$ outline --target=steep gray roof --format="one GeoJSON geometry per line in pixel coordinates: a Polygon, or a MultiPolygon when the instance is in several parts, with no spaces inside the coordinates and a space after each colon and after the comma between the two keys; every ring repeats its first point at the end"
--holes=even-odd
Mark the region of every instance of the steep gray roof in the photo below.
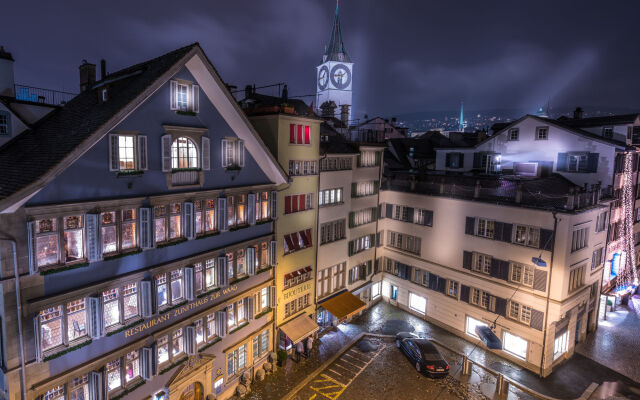
{"type": "Polygon", "coordinates": [[[332,30],[329,42],[325,49],[326,61],[337,61],[352,62],[344,46],[342,36],[340,23],[339,8],[339,4],[337,1],[336,7],[334,21],[332,30]]]}

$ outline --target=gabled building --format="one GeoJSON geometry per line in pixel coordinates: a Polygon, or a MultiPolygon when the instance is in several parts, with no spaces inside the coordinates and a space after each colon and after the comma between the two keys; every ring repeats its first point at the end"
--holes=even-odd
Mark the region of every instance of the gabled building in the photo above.
{"type": "Polygon", "coordinates": [[[82,398],[101,399],[136,399],[201,398],[211,393],[223,399],[231,396],[244,373],[257,370],[274,347],[275,284],[273,270],[277,260],[274,221],[278,208],[275,189],[288,178],[234,100],[200,46],[196,43],[96,79],[92,64],[80,65],[81,93],[18,133],[0,148],[0,163],[5,171],[0,181],[0,215],[2,270],[3,280],[2,356],[9,398],[42,399],[82,398]]]}

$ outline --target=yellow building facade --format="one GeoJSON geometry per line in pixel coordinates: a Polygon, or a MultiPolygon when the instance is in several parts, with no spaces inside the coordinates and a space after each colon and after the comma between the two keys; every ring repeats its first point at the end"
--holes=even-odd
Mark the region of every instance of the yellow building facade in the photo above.
{"type": "Polygon", "coordinates": [[[287,113],[283,106],[276,112],[250,116],[250,120],[282,167],[289,175],[289,182],[278,187],[278,196],[276,228],[277,251],[276,284],[276,348],[286,350],[294,348],[296,344],[317,331],[318,327],[314,319],[315,307],[315,289],[317,230],[317,222],[319,170],[318,160],[319,154],[320,118],[287,113]]]}

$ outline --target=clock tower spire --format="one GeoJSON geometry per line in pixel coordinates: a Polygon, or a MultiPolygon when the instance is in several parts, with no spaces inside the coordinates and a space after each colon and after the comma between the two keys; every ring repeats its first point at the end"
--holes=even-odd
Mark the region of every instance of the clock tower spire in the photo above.
{"type": "Polygon", "coordinates": [[[315,104],[318,112],[327,116],[327,114],[334,114],[331,116],[341,117],[346,124],[351,120],[352,106],[352,93],[353,63],[347,52],[343,41],[340,22],[339,5],[339,0],[337,0],[333,25],[330,38],[323,55],[322,62],[317,68],[317,91],[315,104]]]}

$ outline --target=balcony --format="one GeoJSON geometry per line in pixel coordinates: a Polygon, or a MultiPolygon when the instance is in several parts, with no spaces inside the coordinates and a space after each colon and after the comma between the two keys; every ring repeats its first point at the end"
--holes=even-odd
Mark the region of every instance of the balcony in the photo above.
{"type": "Polygon", "coordinates": [[[18,100],[40,104],[54,106],[63,106],[77,94],[73,93],[53,90],[15,84],[14,86],[15,92],[15,98],[18,100]]]}
{"type": "Polygon", "coordinates": [[[200,182],[200,169],[190,169],[188,170],[173,170],[171,173],[171,186],[179,186],[198,185],[200,182]]]}

